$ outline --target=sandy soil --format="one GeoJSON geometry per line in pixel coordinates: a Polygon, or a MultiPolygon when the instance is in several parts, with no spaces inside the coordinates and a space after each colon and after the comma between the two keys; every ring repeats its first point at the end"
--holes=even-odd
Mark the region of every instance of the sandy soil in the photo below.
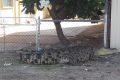
{"type": "Polygon", "coordinates": [[[97,57],[95,61],[90,61],[85,63],[81,66],[73,66],[61,64],[57,65],[35,65],[19,63],[18,59],[17,54],[13,53],[1,53],[0,56],[0,80],[120,80],[120,58],[120,54],[116,54],[110,55],[102,56],[98,58],[97,57]]]}
{"type": "MultiPolygon", "coordinates": [[[[83,65],[79,66],[74,66],[62,64],[54,65],[36,65],[20,63],[19,60],[19,55],[13,52],[11,53],[0,53],[0,80],[120,80],[120,58],[120,54],[113,50],[111,50],[105,49],[104,52],[101,50],[99,52],[104,54],[100,55],[97,57],[92,61],[85,62],[83,65]],[[104,55],[106,54],[107,52],[107,55],[104,55]],[[110,54],[113,53],[115,54],[110,54]]],[[[103,32],[103,29],[97,29],[95,28],[99,28],[95,26],[93,30],[93,28],[90,28],[82,33],[71,39],[72,40],[78,42],[82,41],[83,39],[88,42],[94,41],[90,44],[94,43],[93,42],[99,45],[100,43],[101,45],[102,41],[98,39],[102,39],[102,35],[94,36],[89,36],[91,32],[91,34],[96,35],[99,31],[95,31],[97,30],[101,30],[100,31],[100,35],[102,30],[103,32]],[[85,36],[86,33],[87,35],[89,31],[89,35],[85,36]],[[98,41],[100,42],[98,44],[98,41]],[[96,33],[93,33],[94,32],[96,33]]]]}

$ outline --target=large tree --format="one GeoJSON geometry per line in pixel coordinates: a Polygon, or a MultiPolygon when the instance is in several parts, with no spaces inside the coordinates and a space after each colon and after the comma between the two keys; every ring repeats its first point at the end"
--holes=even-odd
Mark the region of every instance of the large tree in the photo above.
{"type": "MultiPolygon", "coordinates": [[[[103,10],[105,2],[105,0],[49,0],[50,2],[51,7],[47,7],[48,10],[50,14],[53,19],[54,20],[62,20],[66,19],[75,18],[75,16],[78,16],[79,18],[95,20],[99,20],[101,18],[98,16],[102,15],[101,9],[102,10],[103,10]]],[[[23,12],[24,10],[26,14],[30,13],[31,14],[35,14],[35,9],[38,8],[36,9],[41,10],[44,8],[40,7],[41,5],[40,0],[22,0],[23,5],[24,7],[23,12]]],[[[68,45],[70,43],[68,39],[64,36],[61,26],[60,21],[54,21],[55,27],[56,25],[56,31],[59,39],[63,45],[68,45]]]]}

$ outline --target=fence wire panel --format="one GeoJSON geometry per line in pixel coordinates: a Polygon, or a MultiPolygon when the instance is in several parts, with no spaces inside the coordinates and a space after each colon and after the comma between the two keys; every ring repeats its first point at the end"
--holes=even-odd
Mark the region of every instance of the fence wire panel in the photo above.
{"type": "Polygon", "coordinates": [[[92,24],[91,21],[94,22],[103,22],[103,20],[63,20],[41,20],[39,16],[37,20],[33,18],[29,21],[28,19],[30,18],[25,18],[19,17],[20,21],[19,23],[14,22],[9,22],[17,18],[11,17],[4,17],[0,18],[1,21],[0,26],[0,52],[5,52],[15,51],[19,53],[20,53],[20,57],[21,61],[24,61],[29,63],[42,64],[55,64],[63,62],[67,63],[68,62],[71,64],[78,64],[82,61],[86,61],[90,59],[90,58],[94,53],[94,48],[90,45],[86,43],[85,44],[75,45],[80,43],[82,43],[78,41],[78,43],[72,44],[72,45],[65,48],[65,47],[60,44],[56,44],[59,43],[60,43],[57,32],[59,26],[59,30],[61,25],[62,29],[61,32],[62,34],[62,30],[66,38],[68,38],[70,41],[70,38],[74,38],[79,34],[85,30],[89,28],[93,25],[96,25],[97,23],[92,24]],[[56,26],[53,24],[57,22],[58,25],[56,26]],[[24,19],[23,20],[23,21],[20,20],[24,19]],[[58,23],[59,21],[60,23],[60,24],[58,23]],[[6,20],[9,19],[8,21],[6,20]],[[27,20],[24,20],[25,19],[27,20]]]}
{"type": "Polygon", "coordinates": [[[8,51],[12,51],[21,49],[25,47],[28,47],[32,45],[35,45],[36,37],[36,28],[37,22],[36,24],[36,19],[32,18],[22,17],[24,18],[20,17],[18,18],[12,17],[1,17],[0,20],[1,21],[0,24],[0,52],[8,51]],[[15,23],[14,19],[15,20],[16,18],[16,20],[18,19],[23,20],[18,23],[15,23]],[[29,23],[25,20],[30,20],[29,19],[33,21],[31,22],[29,21],[29,23]]]}
{"type": "Polygon", "coordinates": [[[91,24],[91,21],[94,22],[103,22],[103,20],[55,20],[41,19],[40,18],[36,19],[31,17],[0,17],[0,50],[1,52],[6,51],[10,51],[19,50],[24,48],[28,48],[32,46],[34,49],[34,50],[38,51],[43,47],[50,46],[48,45],[54,44],[59,42],[59,40],[57,36],[56,28],[55,27],[54,22],[60,22],[64,35],[68,38],[74,37],[78,34],[83,31],[91,25],[95,25],[96,24],[91,24]],[[83,27],[84,25],[84,29],[83,27]]]}

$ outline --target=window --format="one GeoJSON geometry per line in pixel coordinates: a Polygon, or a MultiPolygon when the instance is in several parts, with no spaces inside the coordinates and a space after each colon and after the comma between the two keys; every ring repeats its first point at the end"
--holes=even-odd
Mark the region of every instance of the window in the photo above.
{"type": "Polygon", "coordinates": [[[11,8],[13,5],[13,0],[3,0],[3,8],[11,8]]]}

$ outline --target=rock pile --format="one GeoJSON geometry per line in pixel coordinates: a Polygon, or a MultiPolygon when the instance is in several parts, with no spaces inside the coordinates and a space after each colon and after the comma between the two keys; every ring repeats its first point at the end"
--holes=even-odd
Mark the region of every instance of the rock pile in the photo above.
{"type": "Polygon", "coordinates": [[[35,50],[28,49],[24,50],[24,49],[17,52],[20,54],[20,60],[23,62],[37,64],[55,64],[64,63],[68,63],[73,65],[77,65],[81,64],[81,63],[89,60],[93,58],[94,54],[94,52],[95,52],[93,47],[88,45],[86,46],[87,45],[82,46],[84,45],[79,45],[75,46],[71,46],[63,48],[53,48],[43,49],[39,52],[35,52],[35,50]]]}

